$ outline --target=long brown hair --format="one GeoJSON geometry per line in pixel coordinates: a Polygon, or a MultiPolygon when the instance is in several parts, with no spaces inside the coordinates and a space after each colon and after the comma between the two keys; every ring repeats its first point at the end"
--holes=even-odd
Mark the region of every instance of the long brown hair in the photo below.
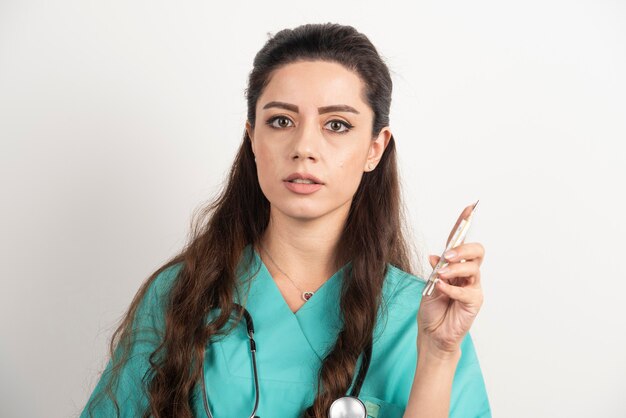
{"type": "MultiPolygon", "coordinates": [[[[111,388],[126,360],[133,340],[132,326],[138,306],[150,285],[162,271],[177,264],[182,266],[170,291],[165,317],[164,339],[150,357],[148,393],[149,405],[143,417],[191,417],[194,392],[201,384],[201,370],[207,345],[217,336],[229,332],[236,324],[224,331],[233,311],[237,266],[247,244],[257,245],[269,222],[270,206],[259,185],[250,139],[244,128],[243,139],[229,173],[226,185],[208,205],[193,217],[190,236],[185,248],[151,275],[140,288],[110,342],[113,378],[108,383],[105,391],[119,409],[111,388]],[[220,314],[210,321],[205,321],[212,309],[220,309],[220,314]]],[[[364,173],[352,201],[348,216],[337,247],[336,261],[341,265],[348,260],[352,261],[343,279],[340,304],[344,325],[334,345],[324,359],[319,371],[316,398],[304,413],[303,418],[325,417],[333,400],[346,394],[352,383],[359,355],[372,337],[380,303],[387,262],[412,274],[410,250],[405,239],[405,215],[397,169],[395,142],[392,135],[376,170],[364,173]]],[[[388,68],[368,38],[351,26],[326,23],[304,25],[291,29],[284,29],[271,36],[255,57],[246,90],[248,120],[254,129],[256,104],[275,69],[298,60],[320,60],[339,63],[358,74],[365,86],[363,98],[373,110],[372,139],[389,123],[392,83],[388,68]]]]}

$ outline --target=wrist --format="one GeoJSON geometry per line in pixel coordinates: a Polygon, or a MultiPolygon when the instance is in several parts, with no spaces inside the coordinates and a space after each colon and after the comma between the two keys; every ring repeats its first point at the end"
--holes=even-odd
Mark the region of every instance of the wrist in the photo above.
{"type": "Polygon", "coordinates": [[[427,361],[430,363],[457,363],[461,356],[461,349],[458,347],[451,349],[443,349],[439,347],[432,341],[418,338],[418,342],[417,347],[419,359],[423,361],[427,361]]]}

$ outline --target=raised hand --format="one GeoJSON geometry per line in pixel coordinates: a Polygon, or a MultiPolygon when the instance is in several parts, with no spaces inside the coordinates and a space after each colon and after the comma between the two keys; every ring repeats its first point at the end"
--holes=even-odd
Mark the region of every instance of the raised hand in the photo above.
{"type": "MultiPolygon", "coordinates": [[[[449,258],[445,253],[444,256],[449,263],[445,269],[439,270],[438,275],[439,279],[433,294],[422,298],[417,317],[418,325],[418,348],[427,348],[431,353],[435,352],[443,356],[456,354],[465,335],[469,330],[483,303],[483,295],[480,279],[480,268],[485,254],[484,247],[479,243],[463,243],[450,250],[457,254],[449,258]]],[[[473,204],[463,210],[449,236],[446,245],[447,246],[457,226],[462,220],[467,218],[471,212],[473,204]]],[[[435,255],[430,255],[429,260],[433,269],[439,261],[440,257],[435,255]]]]}

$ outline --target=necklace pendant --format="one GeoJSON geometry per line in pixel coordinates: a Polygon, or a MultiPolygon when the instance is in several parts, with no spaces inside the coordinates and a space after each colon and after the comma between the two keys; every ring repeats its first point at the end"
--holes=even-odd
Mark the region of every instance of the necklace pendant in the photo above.
{"type": "Polygon", "coordinates": [[[302,298],[306,301],[307,301],[313,296],[314,292],[307,291],[302,293],[302,298]]]}

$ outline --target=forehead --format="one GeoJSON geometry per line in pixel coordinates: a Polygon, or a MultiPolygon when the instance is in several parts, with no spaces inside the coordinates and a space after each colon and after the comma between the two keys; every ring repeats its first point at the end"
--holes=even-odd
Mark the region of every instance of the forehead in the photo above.
{"type": "Polygon", "coordinates": [[[303,61],[288,64],[275,70],[271,75],[270,80],[257,104],[257,108],[261,109],[265,103],[276,100],[296,104],[302,109],[308,108],[315,109],[320,106],[340,104],[346,104],[356,108],[362,114],[367,114],[369,106],[363,100],[364,84],[357,74],[338,63],[321,61],[303,61]]]}

